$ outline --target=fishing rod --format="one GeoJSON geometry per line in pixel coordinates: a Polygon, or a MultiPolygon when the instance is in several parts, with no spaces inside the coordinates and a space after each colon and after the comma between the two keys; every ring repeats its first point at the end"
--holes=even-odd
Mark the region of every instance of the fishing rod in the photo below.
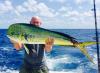
{"type": "Polygon", "coordinates": [[[94,7],[94,10],[93,8],[94,13],[95,25],[95,30],[96,34],[95,32],[96,36],[96,40],[97,52],[98,64],[98,73],[100,73],[100,65],[99,52],[99,38],[97,25],[97,20],[96,11],[96,7],[95,0],[93,0],[94,5],[93,3],[94,7]]]}

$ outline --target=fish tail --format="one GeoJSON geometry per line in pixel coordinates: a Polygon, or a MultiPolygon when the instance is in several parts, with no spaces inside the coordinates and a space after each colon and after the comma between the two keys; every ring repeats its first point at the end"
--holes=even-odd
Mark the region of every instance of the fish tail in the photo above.
{"type": "MultiPolygon", "coordinates": [[[[80,49],[80,51],[91,61],[94,65],[95,63],[93,61],[92,56],[91,58],[89,54],[88,53],[88,52],[85,47],[87,47],[81,43],[74,43],[74,46],[80,49]]],[[[86,44],[85,41],[84,43],[86,44]]]]}

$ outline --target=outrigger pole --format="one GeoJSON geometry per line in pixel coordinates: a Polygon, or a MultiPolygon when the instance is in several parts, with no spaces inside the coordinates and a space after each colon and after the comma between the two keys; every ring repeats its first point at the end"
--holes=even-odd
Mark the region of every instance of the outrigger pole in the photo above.
{"type": "Polygon", "coordinates": [[[97,25],[97,20],[96,11],[96,7],[95,0],[93,0],[94,5],[94,9],[92,10],[94,10],[94,14],[95,24],[95,28],[96,36],[96,40],[97,52],[98,64],[98,73],[100,73],[100,61],[99,57],[100,59],[99,54],[99,38],[97,25]]]}

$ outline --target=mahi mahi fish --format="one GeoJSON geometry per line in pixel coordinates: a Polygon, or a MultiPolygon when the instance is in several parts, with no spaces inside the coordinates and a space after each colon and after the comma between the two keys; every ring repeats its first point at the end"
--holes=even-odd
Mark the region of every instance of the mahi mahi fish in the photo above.
{"type": "MultiPolygon", "coordinates": [[[[8,29],[7,34],[8,38],[10,38],[10,39],[15,41],[18,42],[25,44],[45,44],[45,40],[49,37],[55,38],[54,39],[54,45],[69,46],[75,47],[79,49],[80,49],[81,52],[93,63],[94,63],[93,60],[88,53],[85,47],[91,45],[96,44],[96,42],[90,42],[92,41],[88,42],[90,41],[85,42],[81,42],[75,41],[77,40],[73,37],[67,34],[59,32],[46,29],[34,26],[35,25],[31,25],[26,23],[16,23],[11,25],[10,25],[8,29]]],[[[24,45],[26,51],[29,55],[29,51],[28,48],[24,45]]]]}

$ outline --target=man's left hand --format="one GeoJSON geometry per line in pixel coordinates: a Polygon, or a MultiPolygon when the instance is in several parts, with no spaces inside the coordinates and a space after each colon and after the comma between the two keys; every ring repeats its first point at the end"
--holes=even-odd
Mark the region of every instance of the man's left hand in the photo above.
{"type": "Polygon", "coordinates": [[[45,48],[44,49],[48,52],[50,52],[54,43],[54,38],[50,37],[46,39],[45,42],[45,48]]]}

